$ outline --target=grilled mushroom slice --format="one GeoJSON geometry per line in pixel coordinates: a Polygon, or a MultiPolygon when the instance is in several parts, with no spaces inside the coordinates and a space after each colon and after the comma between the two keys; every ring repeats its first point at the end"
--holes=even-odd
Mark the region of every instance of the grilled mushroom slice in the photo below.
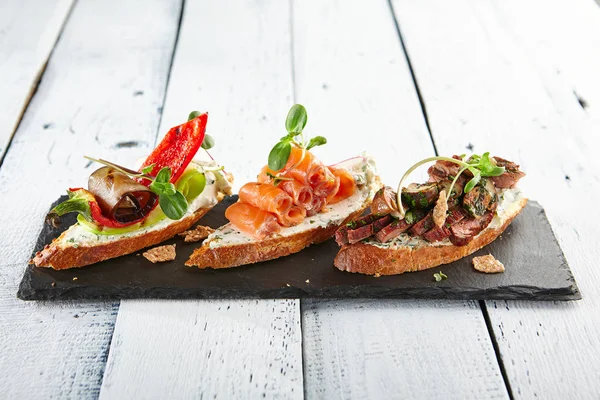
{"type": "Polygon", "coordinates": [[[480,218],[488,211],[493,211],[497,206],[497,198],[496,189],[491,179],[482,178],[479,184],[472,189],[469,193],[465,194],[463,201],[463,207],[473,218],[480,218]]]}
{"type": "Polygon", "coordinates": [[[439,195],[439,190],[436,183],[430,183],[420,184],[412,183],[402,191],[402,201],[407,204],[409,208],[428,208],[434,205],[439,195]]]}

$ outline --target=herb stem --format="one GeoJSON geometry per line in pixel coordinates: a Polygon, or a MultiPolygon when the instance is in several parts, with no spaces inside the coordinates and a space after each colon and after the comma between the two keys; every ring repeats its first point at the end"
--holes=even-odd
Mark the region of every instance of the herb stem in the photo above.
{"type": "Polygon", "coordinates": [[[132,170],[102,159],[96,159],[88,156],[84,156],[84,158],[115,169],[129,176],[133,177],[137,177],[149,179],[154,179],[154,177],[147,174],[141,173],[142,172],[132,170]]]}
{"type": "Polygon", "coordinates": [[[398,218],[403,219],[405,216],[405,211],[401,199],[402,190],[404,182],[412,172],[422,165],[431,162],[440,160],[441,161],[446,161],[454,163],[466,168],[470,167],[470,165],[462,160],[458,160],[453,158],[441,156],[437,156],[424,159],[411,166],[402,177],[399,183],[396,196],[397,203],[398,207],[398,218]]]}

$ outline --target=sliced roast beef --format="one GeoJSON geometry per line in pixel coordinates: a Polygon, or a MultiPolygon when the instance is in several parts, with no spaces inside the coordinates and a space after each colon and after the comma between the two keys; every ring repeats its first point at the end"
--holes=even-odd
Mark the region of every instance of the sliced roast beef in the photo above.
{"type": "Polygon", "coordinates": [[[335,234],[335,240],[338,244],[339,246],[343,246],[344,244],[348,244],[348,228],[349,227],[345,226],[338,229],[335,234]]]}
{"type": "Polygon", "coordinates": [[[383,243],[387,242],[393,239],[411,227],[411,225],[404,219],[400,220],[397,220],[386,226],[378,232],[375,236],[377,240],[383,243]]]}
{"type": "Polygon", "coordinates": [[[434,226],[433,228],[423,234],[422,237],[426,240],[430,242],[437,242],[442,240],[450,236],[451,233],[449,229],[445,226],[440,227],[434,226]]]}
{"type": "Polygon", "coordinates": [[[372,236],[378,232],[383,228],[388,225],[393,221],[393,217],[390,215],[386,215],[382,217],[377,219],[372,222],[365,225],[360,226],[354,229],[348,229],[346,235],[347,239],[347,243],[353,244],[372,236]]]}
{"type": "Polygon", "coordinates": [[[356,243],[373,235],[373,224],[369,224],[355,229],[348,230],[348,243],[352,244],[356,243]]]}
{"type": "Polygon", "coordinates": [[[497,165],[505,168],[505,172],[501,175],[496,177],[491,178],[497,188],[513,188],[521,178],[525,176],[524,172],[520,171],[520,166],[515,163],[511,161],[506,160],[499,157],[493,157],[497,165]]]}
{"type": "Polygon", "coordinates": [[[433,216],[433,212],[429,212],[426,216],[418,221],[410,230],[411,235],[420,236],[426,232],[434,227],[433,216]]]}
{"type": "Polygon", "coordinates": [[[370,207],[373,214],[389,214],[393,212],[398,210],[396,198],[396,193],[390,186],[385,186],[376,193],[370,207]]]}
{"type": "Polygon", "coordinates": [[[356,220],[350,222],[336,231],[335,235],[335,239],[337,243],[341,246],[345,244],[349,243],[348,236],[348,232],[353,229],[359,228],[364,226],[370,224],[381,216],[370,214],[365,216],[361,217],[356,220]]]}
{"type": "Polygon", "coordinates": [[[387,215],[373,222],[373,233],[377,233],[386,226],[393,222],[394,218],[390,215],[387,215]]]}
{"type": "Polygon", "coordinates": [[[460,221],[468,216],[467,212],[462,208],[460,207],[452,207],[448,212],[447,218],[446,219],[445,224],[447,227],[452,225],[460,221]]]}
{"type": "Polygon", "coordinates": [[[480,218],[466,218],[457,223],[453,224],[450,228],[451,233],[450,240],[455,246],[463,246],[469,243],[472,239],[489,225],[493,218],[493,212],[487,212],[480,218]]]}
{"type": "Polygon", "coordinates": [[[410,185],[402,190],[402,199],[403,203],[406,203],[409,208],[419,208],[424,209],[433,206],[439,196],[439,190],[436,183],[431,183],[421,184],[411,183],[410,185]]]}

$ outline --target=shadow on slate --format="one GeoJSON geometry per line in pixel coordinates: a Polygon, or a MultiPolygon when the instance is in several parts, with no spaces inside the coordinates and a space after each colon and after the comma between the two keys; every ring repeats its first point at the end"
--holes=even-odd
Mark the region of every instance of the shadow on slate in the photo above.
{"type": "MultiPolygon", "coordinates": [[[[170,262],[153,264],[140,255],[143,251],[82,268],[57,271],[46,268],[27,267],[17,295],[22,300],[64,299],[110,299],[155,298],[175,299],[198,298],[392,298],[574,300],[581,298],[573,276],[541,206],[531,201],[525,209],[496,241],[474,254],[453,263],[428,270],[393,276],[374,277],[338,271],[332,264],[339,247],[333,240],[311,246],[299,253],[271,261],[236,268],[216,270],[191,268],[183,265],[199,243],[185,243],[182,238],[176,237],[165,243],[177,243],[177,258],[170,262]],[[506,271],[501,274],[484,274],[473,269],[471,262],[475,255],[492,254],[505,265],[506,271]],[[433,273],[442,271],[449,277],[446,281],[434,282],[433,273]]],[[[207,214],[199,223],[216,228],[225,223],[224,212],[226,207],[237,200],[237,195],[226,199],[207,214]]],[[[76,221],[73,214],[63,218],[62,226],[56,229],[44,225],[35,249],[39,250],[76,221]]]]}

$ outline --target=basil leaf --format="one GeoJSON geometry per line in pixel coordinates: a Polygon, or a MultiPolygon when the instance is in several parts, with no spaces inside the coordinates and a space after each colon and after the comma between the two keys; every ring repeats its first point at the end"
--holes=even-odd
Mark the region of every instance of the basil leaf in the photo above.
{"type": "Polygon", "coordinates": [[[299,104],[295,104],[290,110],[287,116],[285,124],[286,130],[290,133],[301,133],[305,126],[307,122],[307,113],[305,107],[299,104]]]}
{"type": "Polygon", "coordinates": [[[156,164],[152,164],[143,168],[141,171],[144,174],[150,174],[154,168],[156,164]]]}
{"type": "Polygon", "coordinates": [[[291,151],[291,144],[288,142],[278,142],[273,148],[269,154],[268,159],[268,164],[269,168],[275,171],[281,170],[286,164],[289,158],[291,151]]]}
{"type": "Polygon", "coordinates": [[[163,167],[158,173],[155,179],[155,182],[162,183],[168,183],[170,179],[171,175],[171,169],[168,167],[163,167]]]}
{"type": "Polygon", "coordinates": [[[192,119],[196,118],[202,114],[200,111],[191,111],[188,117],[188,121],[192,120],[192,119]]]}
{"type": "Polygon", "coordinates": [[[173,220],[180,220],[187,211],[188,205],[187,201],[181,192],[176,192],[173,194],[164,194],[159,196],[159,204],[162,210],[167,217],[173,220]]]}
{"type": "Polygon", "coordinates": [[[309,150],[314,147],[323,145],[327,143],[327,139],[321,136],[317,136],[315,137],[310,139],[310,140],[306,148],[306,150],[309,150]]]}
{"type": "Polygon", "coordinates": [[[154,181],[154,182],[150,184],[149,188],[155,193],[160,196],[163,195],[173,195],[176,191],[175,187],[174,185],[170,183],[166,183],[158,182],[154,181]]]}
{"type": "Polygon", "coordinates": [[[475,173],[473,178],[466,184],[464,191],[465,193],[469,193],[479,182],[481,178],[481,174],[478,170],[477,173],[475,173]]]}
{"type": "Polygon", "coordinates": [[[213,137],[207,134],[205,134],[201,147],[206,150],[210,149],[210,148],[214,147],[215,142],[213,137]]]}

